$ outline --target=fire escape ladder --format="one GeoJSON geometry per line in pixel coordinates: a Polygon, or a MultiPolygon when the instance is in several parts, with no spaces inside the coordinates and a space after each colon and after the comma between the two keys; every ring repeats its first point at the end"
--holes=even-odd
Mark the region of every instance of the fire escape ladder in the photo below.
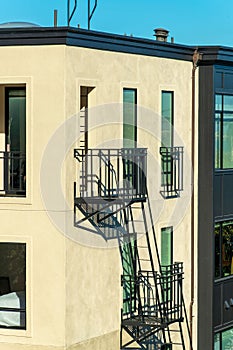
{"type": "Polygon", "coordinates": [[[166,330],[168,334],[169,340],[172,344],[176,345],[179,349],[185,350],[188,348],[191,350],[193,350],[192,340],[190,331],[189,326],[188,314],[187,313],[186,307],[183,296],[183,292],[181,297],[182,305],[182,310],[184,317],[184,321],[183,323],[180,319],[178,323],[179,324],[173,324],[168,326],[166,330]],[[183,330],[184,326],[187,330],[188,335],[187,340],[187,348],[186,345],[185,339],[184,336],[184,332],[183,330]],[[175,342],[173,339],[175,336],[175,342]],[[176,335],[178,333],[179,337],[176,335]]]}
{"type": "Polygon", "coordinates": [[[87,115],[88,111],[87,108],[83,107],[80,111],[80,137],[81,135],[80,144],[80,148],[84,149],[86,154],[88,150],[87,139],[87,115]]]}
{"type": "Polygon", "coordinates": [[[176,263],[167,267],[161,267],[153,223],[150,207],[147,203],[142,202],[128,206],[125,216],[127,230],[133,237],[137,238],[134,243],[135,250],[129,250],[136,255],[135,269],[131,275],[126,275],[123,268],[122,284],[123,290],[127,291],[124,300],[122,314],[122,326],[121,349],[132,349],[133,345],[138,344],[141,349],[148,349],[149,343],[169,350],[172,343],[169,325],[177,323],[180,327],[180,335],[183,340],[181,324],[183,320],[181,308],[181,299],[183,272],[181,263],[176,263]],[[127,341],[123,340],[123,329],[130,337],[127,341]],[[159,266],[159,272],[155,271],[155,266],[159,266]]]}

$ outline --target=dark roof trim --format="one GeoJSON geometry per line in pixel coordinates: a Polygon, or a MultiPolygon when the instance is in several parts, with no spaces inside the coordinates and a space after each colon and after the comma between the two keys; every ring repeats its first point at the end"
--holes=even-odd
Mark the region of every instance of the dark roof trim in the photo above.
{"type": "Polygon", "coordinates": [[[200,62],[199,61],[199,65],[207,65],[218,64],[233,65],[233,48],[228,47],[216,46],[208,46],[204,47],[199,47],[198,51],[202,54],[202,58],[200,62]]]}
{"type": "Polygon", "coordinates": [[[202,55],[202,59],[198,65],[210,65],[218,63],[229,65],[233,65],[233,48],[217,46],[201,46],[197,47],[177,44],[166,42],[160,42],[155,40],[139,38],[94,31],[83,29],[68,27],[29,27],[27,28],[0,28],[0,46],[16,46],[39,45],[63,45],[90,48],[94,49],[142,55],[156,57],[168,58],[188,61],[192,61],[193,52],[197,48],[202,55]]]}
{"type": "Polygon", "coordinates": [[[34,27],[30,28],[0,28],[0,46],[19,46],[36,45],[64,45],[89,48],[126,53],[175,59],[191,61],[194,49],[191,47],[177,44],[167,43],[162,43],[155,40],[144,39],[93,31],[68,27],[51,27],[47,28],[43,27],[34,27]]]}

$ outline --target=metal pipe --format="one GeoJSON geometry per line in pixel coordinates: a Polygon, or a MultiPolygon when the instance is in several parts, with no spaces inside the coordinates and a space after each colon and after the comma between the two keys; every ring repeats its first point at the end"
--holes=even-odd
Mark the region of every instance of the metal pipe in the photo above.
{"type": "Polygon", "coordinates": [[[197,49],[196,49],[193,54],[193,58],[192,79],[192,101],[191,99],[192,107],[192,131],[191,150],[191,154],[192,172],[193,170],[192,179],[192,185],[191,210],[191,265],[191,294],[189,310],[190,316],[189,314],[190,334],[191,341],[190,346],[190,350],[192,350],[193,328],[193,316],[194,294],[194,233],[195,235],[194,228],[194,214],[195,209],[194,204],[194,191],[195,187],[194,186],[195,154],[195,97],[196,99],[195,92],[195,74],[200,56],[197,49]]]}
{"type": "Polygon", "coordinates": [[[88,0],[88,30],[90,30],[90,0],[88,0]]]}
{"type": "Polygon", "coordinates": [[[70,0],[67,0],[67,24],[69,27],[69,23],[70,11],[70,0]]]}
{"type": "Polygon", "coordinates": [[[57,27],[57,16],[58,12],[55,8],[54,10],[54,27],[57,27]]]}

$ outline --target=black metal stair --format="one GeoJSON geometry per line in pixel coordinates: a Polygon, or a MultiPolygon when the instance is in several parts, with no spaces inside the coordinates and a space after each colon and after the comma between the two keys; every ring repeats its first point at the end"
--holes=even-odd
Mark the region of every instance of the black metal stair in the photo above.
{"type": "Polygon", "coordinates": [[[121,325],[121,349],[142,349],[148,350],[171,349],[173,325],[177,324],[180,336],[180,343],[182,350],[186,350],[182,329],[183,315],[183,300],[182,291],[183,269],[182,263],[175,263],[169,266],[161,267],[149,198],[146,186],[146,149],[103,149],[87,150],[83,148],[74,150],[74,156],[81,164],[79,195],[75,183],[74,196],[74,226],[79,227],[89,221],[96,229],[97,234],[101,234],[105,240],[116,239],[118,240],[122,262],[123,276],[122,274],[123,303],[121,325]],[[127,341],[123,340],[124,331],[129,337],[127,341]]]}

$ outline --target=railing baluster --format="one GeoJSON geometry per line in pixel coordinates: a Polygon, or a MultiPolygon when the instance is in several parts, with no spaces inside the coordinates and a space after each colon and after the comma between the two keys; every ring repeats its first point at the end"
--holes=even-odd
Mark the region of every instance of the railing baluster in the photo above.
{"type": "Polygon", "coordinates": [[[4,151],[0,151],[0,157],[2,166],[3,176],[2,178],[3,182],[3,186],[0,190],[5,192],[5,195],[17,195],[24,196],[26,193],[26,154],[22,152],[18,151],[12,151],[8,152],[4,151]]]}
{"type": "Polygon", "coordinates": [[[180,196],[180,193],[183,189],[183,147],[181,146],[179,147],[160,147],[161,161],[161,179],[162,179],[161,183],[162,191],[160,191],[164,198],[169,198],[176,197],[180,196]]]}
{"type": "Polygon", "coordinates": [[[119,188],[120,172],[120,167],[119,152],[119,148],[117,151],[117,176],[116,180],[117,184],[116,183],[117,191],[117,197],[119,194],[119,188]]]}
{"type": "Polygon", "coordinates": [[[126,288],[127,284],[126,282],[130,280],[130,296],[126,292],[126,300],[123,301],[123,304],[127,303],[127,297],[130,302],[130,318],[138,317],[144,323],[146,316],[160,318],[162,323],[164,322],[168,324],[182,320],[182,282],[183,276],[182,263],[174,263],[173,265],[165,266],[164,265],[161,276],[157,272],[147,271],[140,271],[134,280],[132,275],[122,276],[123,282],[123,288],[126,288]],[[131,298],[135,289],[137,297],[136,299],[137,306],[133,314],[133,301],[131,298]]]}
{"type": "Polygon", "coordinates": [[[74,156],[81,163],[80,195],[82,197],[105,196],[110,198],[118,196],[120,194],[119,184],[121,181],[121,175],[123,182],[122,195],[128,198],[129,196],[133,198],[142,198],[146,196],[146,161],[147,153],[146,149],[138,149],[89,149],[87,154],[84,149],[75,149],[74,156]],[[99,169],[95,170],[96,162],[99,169]],[[97,163],[94,159],[98,159],[97,163]]]}

